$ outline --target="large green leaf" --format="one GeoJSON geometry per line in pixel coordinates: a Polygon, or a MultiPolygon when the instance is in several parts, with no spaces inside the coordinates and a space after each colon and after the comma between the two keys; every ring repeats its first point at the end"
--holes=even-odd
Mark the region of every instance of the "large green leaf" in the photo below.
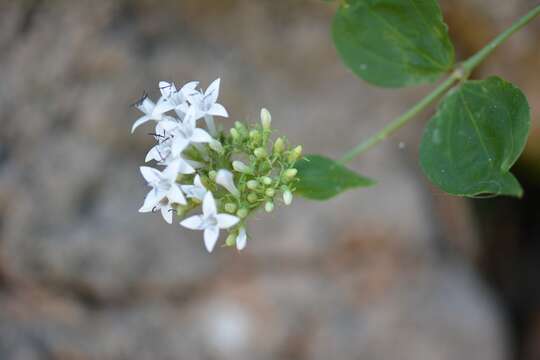
{"type": "Polygon", "coordinates": [[[348,4],[340,7],[334,18],[332,32],[335,45],[343,61],[356,74],[372,84],[385,87],[398,87],[435,81],[452,68],[454,61],[454,49],[449,37],[447,28],[436,0],[348,0],[348,4]]]}
{"type": "Polygon", "coordinates": [[[320,155],[308,155],[301,160],[295,166],[298,170],[299,181],[296,186],[296,193],[304,197],[317,200],[325,200],[335,196],[342,192],[352,188],[369,186],[375,183],[371,180],[359,175],[337,162],[320,155]]]}
{"type": "Polygon", "coordinates": [[[526,97],[520,90],[509,83],[497,77],[493,77],[480,81],[468,81],[458,88],[451,91],[440,105],[436,114],[430,121],[423,136],[420,151],[420,160],[422,168],[429,179],[443,190],[451,194],[465,196],[500,195],[521,196],[523,191],[517,180],[509,171],[522,152],[526,143],[530,125],[530,112],[526,97]]]}

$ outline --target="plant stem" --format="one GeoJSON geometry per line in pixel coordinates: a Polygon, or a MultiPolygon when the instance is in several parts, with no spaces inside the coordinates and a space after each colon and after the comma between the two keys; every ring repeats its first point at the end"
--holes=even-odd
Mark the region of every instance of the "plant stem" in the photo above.
{"type": "Polygon", "coordinates": [[[396,118],[374,135],[360,143],[344,155],[340,160],[342,164],[350,161],[380,142],[399,129],[430,105],[453,86],[455,82],[467,79],[473,70],[492,53],[495,49],[509,38],[514,33],[522,28],[540,14],[540,4],[526,14],[479,51],[461,64],[450,76],[430,93],[402,115],[396,118]]]}

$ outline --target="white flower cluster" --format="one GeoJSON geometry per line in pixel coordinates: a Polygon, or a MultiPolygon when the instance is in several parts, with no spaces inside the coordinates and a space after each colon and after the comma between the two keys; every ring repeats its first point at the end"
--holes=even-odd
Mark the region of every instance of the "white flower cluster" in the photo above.
{"type": "Polygon", "coordinates": [[[263,204],[266,211],[272,211],[274,195],[281,190],[284,201],[287,205],[291,203],[296,171],[292,166],[301,154],[301,147],[288,151],[283,138],[278,138],[270,155],[263,147],[269,145],[271,115],[265,108],[261,112],[261,126],[250,131],[240,122],[227,134],[217,128],[214,122],[214,116],[229,117],[226,109],[218,103],[220,80],[216,79],[205,91],[197,90],[198,82],[190,82],[178,89],[173,83],[159,81],[161,96],[156,104],[145,94],[134,106],[144,114],[133,123],[132,132],[142,124],[152,121],[156,122],[155,131],[151,134],[157,142],[146,155],[145,162],[154,161],[162,170],[146,166],[140,167],[141,174],[151,188],[138,212],[160,212],[167,223],[173,223],[173,212],[182,216],[202,204],[202,214],[186,218],[179,223],[186,228],[204,231],[204,243],[209,253],[214,249],[221,229],[229,229],[226,245],[235,245],[240,250],[245,247],[247,238],[244,221],[247,216],[263,204]],[[248,159],[249,165],[232,158],[242,155],[248,159]],[[206,130],[197,125],[202,118],[205,122],[206,130]]]}

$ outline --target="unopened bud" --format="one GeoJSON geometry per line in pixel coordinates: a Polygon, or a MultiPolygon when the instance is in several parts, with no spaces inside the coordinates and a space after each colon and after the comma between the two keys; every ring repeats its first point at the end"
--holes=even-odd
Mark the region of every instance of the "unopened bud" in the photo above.
{"type": "Polygon", "coordinates": [[[231,247],[229,246],[234,246],[236,242],[236,235],[234,233],[230,233],[232,234],[229,234],[227,238],[226,237],[225,245],[231,247]]]}
{"type": "Polygon", "coordinates": [[[274,144],[274,152],[279,154],[283,152],[285,148],[285,144],[284,140],[280,137],[278,138],[277,138],[274,144]]]}
{"type": "Polygon", "coordinates": [[[273,202],[269,201],[265,203],[265,211],[269,213],[273,211],[274,207],[274,206],[273,202]]]}
{"type": "Polygon", "coordinates": [[[266,176],[265,176],[261,178],[262,183],[265,185],[271,185],[272,183],[272,179],[270,177],[266,176]]]}
{"type": "Polygon", "coordinates": [[[247,134],[247,130],[244,124],[238,121],[235,122],[235,127],[242,136],[248,135],[247,134]]]}
{"type": "Polygon", "coordinates": [[[262,108],[260,114],[261,123],[264,130],[269,130],[271,126],[271,115],[269,111],[265,108],[262,108]]]}
{"type": "Polygon", "coordinates": [[[209,170],[208,176],[210,180],[215,180],[216,176],[217,176],[217,172],[215,170],[211,170],[210,172],[209,170]]]}
{"type": "Polygon", "coordinates": [[[239,218],[243,218],[247,217],[247,216],[249,213],[248,209],[244,208],[240,208],[236,213],[236,214],[239,218]]]}
{"type": "Polygon", "coordinates": [[[291,204],[293,199],[293,195],[291,191],[290,190],[286,190],[283,194],[283,200],[286,206],[291,204]]]}
{"type": "Polygon", "coordinates": [[[249,180],[246,185],[249,189],[254,190],[259,186],[259,184],[257,180],[249,180]]]}
{"type": "Polygon", "coordinates": [[[298,145],[300,146],[295,147],[289,154],[288,159],[289,162],[294,162],[299,159],[302,153],[302,146],[298,145]]]}
{"type": "Polygon", "coordinates": [[[251,130],[249,133],[249,136],[252,141],[256,143],[258,143],[260,141],[261,137],[261,135],[259,131],[255,130],[251,130]]]}
{"type": "Polygon", "coordinates": [[[223,154],[224,150],[224,149],[221,143],[218,141],[214,139],[209,143],[209,147],[213,150],[220,154],[223,154]]]}
{"type": "Polygon", "coordinates": [[[240,138],[240,134],[236,128],[231,128],[229,131],[233,140],[238,140],[240,138]]]}
{"type": "Polygon", "coordinates": [[[243,163],[243,162],[236,160],[232,162],[232,165],[234,170],[241,173],[249,173],[251,172],[250,168],[243,163]]]}
{"type": "Polygon", "coordinates": [[[275,189],[271,188],[267,188],[265,192],[266,196],[271,197],[273,197],[275,194],[275,189]]]}
{"type": "Polygon", "coordinates": [[[247,200],[251,203],[255,203],[258,199],[257,195],[254,193],[249,193],[247,197],[247,200]]]}
{"type": "Polygon", "coordinates": [[[267,153],[265,149],[261,147],[254,149],[254,154],[257,158],[262,159],[266,157],[267,157],[267,153]]]}
{"type": "Polygon", "coordinates": [[[287,169],[283,174],[283,176],[286,180],[290,180],[294,178],[297,174],[298,173],[297,169],[293,168],[289,168],[291,169],[287,169]]]}
{"type": "Polygon", "coordinates": [[[237,209],[237,205],[233,203],[226,203],[224,206],[225,211],[229,213],[235,213],[237,209]]]}

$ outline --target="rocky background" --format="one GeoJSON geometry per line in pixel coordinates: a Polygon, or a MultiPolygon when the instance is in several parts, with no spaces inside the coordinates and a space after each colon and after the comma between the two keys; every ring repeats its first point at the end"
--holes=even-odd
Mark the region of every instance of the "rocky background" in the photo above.
{"type": "MultiPolygon", "coordinates": [[[[483,65],[476,75],[499,74],[523,88],[533,108],[534,128],[525,156],[516,169],[528,195],[522,201],[503,199],[472,202],[447,196],[431,188],[419,170],[416,159],[419,134],[427,114],[351,166],[379,181],[375,188],[350,192],[324,204],[296,199],[292,207],[260,215],[250,228],[252,237],[243,253],[221,248],[212,255],[205,253],[200,234],[167,224],[157,215],[136,213],[147,190],[138,170],[152,141],[143,130],[130,137],[129,130],[138,113],[128,106],[146,89],[155,98],[158,80],[201,80],[204,86],[217,77],[222,77],[222,101],[234,118],[255,120],[263,105],[272,111],[275,127],[308,150],[336,157],[404,110],[430,88],[380,90],[358,80],[339,62],[328,34],[333,7],[318,0],[11,1],[0,0],[0,360],[166,359],[274,359],[527,360],[540,359],[540,77],[540,20],[516,36],[483,65]]],[[[461,59],[471,54],[538,1],[534,0],[446,0],[441,2],[461,59]]]]}

